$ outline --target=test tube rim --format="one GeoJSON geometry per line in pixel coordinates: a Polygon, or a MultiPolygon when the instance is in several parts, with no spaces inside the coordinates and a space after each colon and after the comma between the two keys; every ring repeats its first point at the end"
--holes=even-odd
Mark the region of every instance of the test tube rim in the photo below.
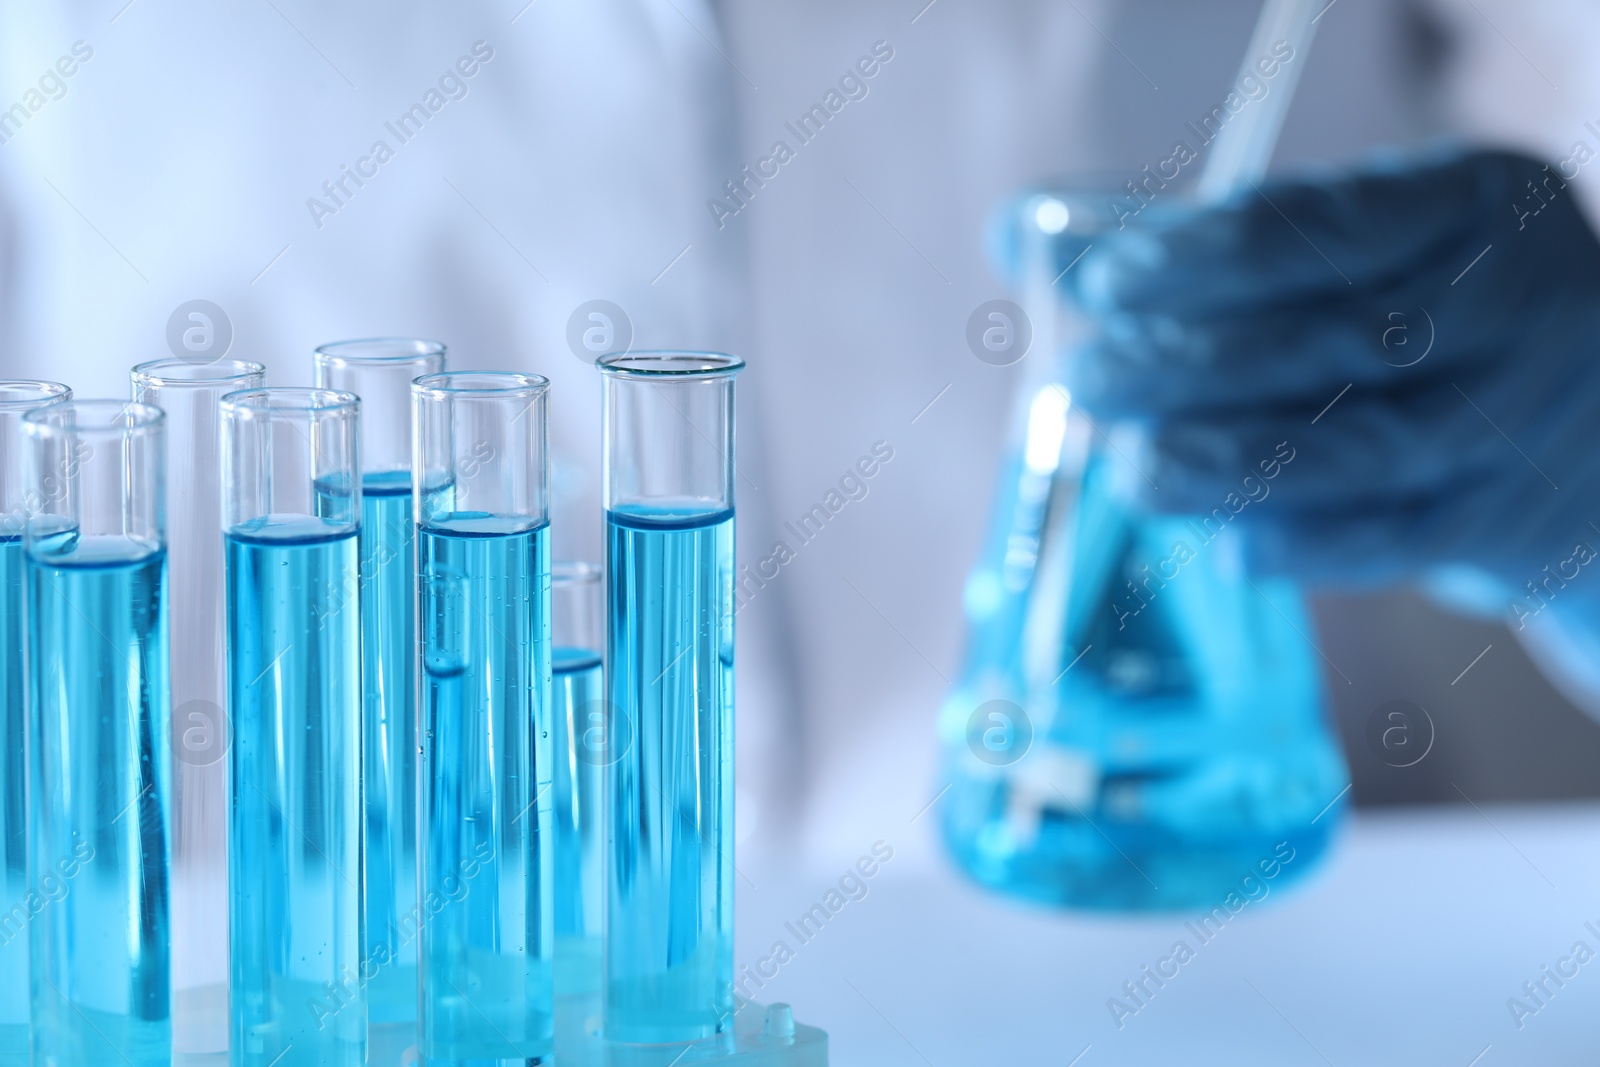
{"type": "Polygon", "coordinates": [[[71,387],[59,382],[42,379],[0,379],[0,412],[13,413],[25,413],[45,407],[52,407],[63,402],[70,402],[74,395],[71,387]],[[31,388],[33,392],[29,395],[9,398],[7,394],[14,391],[19,393],[31,388]]]}
{"type": "Polygon", "coordinates": [[[453,370],[420,376],[411,383],[414,396],[430,400],[442,400],[454,397],[537,397],[548,393],[551,380],[541,375],[502,371],[453,370]],[[468,380],[500,383],[477,385],[466,384],[468,380]]]}
{"type": "Polygon", "coordinates": [[[265,376],[267,367],[260,362],[229,357],[223,357],[211,362],[199,363],[176,357],[168,357],[137,364],[131,368],[130,377],[135,386],[145,385],[163,388],[213,388],[220,384],[265,376]],[[197,372],[212,371],[226,367],[227,373],[196,374],[192,376],[176,376],[157,372],[161,370],[180,368],[197,372]]]}
{"type": "Polygon", "coordinates": [[[342,340],[316,346],[313,351],[314,359],[323,362],[354,366],[379,366],[423,361],[434,357],[447,358],[448,348],[444,342],[422,338],[390,337],[374,337],[342,340]],[[367,354],[356,354],[352,351],[363,346],[381,348],[389,346],[411,346],[409,351],[396,351],[367,354]],[[346,353],[343,349],[353,350],[346,353]]]}
{"type": "Polygon", "coordinates": [[[597,584],[603,579],[603,569],[600,564],[583,560],[557,560],[552,562],[551,569],[552,582],[564,584],[592,583],[597,584]]]}
{"type": "Polygon", "coordinates": [[[360,399],[355,394],[345,391],[306,387],[277,387],[264,386],[226,393],[218,403],[225,414],[246,416],[286,414],[318,414],[341,411],[360,412],[360,399]]]}
{"type": "Polygon", "coordinates": [[[745,368],[746,362],[740,357],[718,352],[690,350],[631,350],[599,356],[594,364],[602,373],[614,378],[642,380],[670,379],[675,381],[696,380],[711,380],[733,376],[745,368]]]}
{"type": "Polygon", "coordinates": [[[110,398],[73,398],[60,402],[34,407],[25,413],[22,420],[25,432],[32,437],[47,438],[70,433],[78,436],[115,437],[163,431],[167,416],[161,408],[140,402],[110,398]],[[110,412],[111,416],[104,421],[78,422],[75,417],[70,424],[63,420],[69,414],[75,416],[81,412],[110,412]]]}

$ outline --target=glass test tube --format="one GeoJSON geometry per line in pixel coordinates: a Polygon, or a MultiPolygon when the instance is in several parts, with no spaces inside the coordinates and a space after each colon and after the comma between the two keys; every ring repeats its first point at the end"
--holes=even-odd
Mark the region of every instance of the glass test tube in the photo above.
{"type": "Polygon", "coordinates": [[[416,707],[418,666],[414,608],[415,580],[410,383],[416,378],[444,370],[445,345],[430,340],[374,339],[339,342],[319,347],[314,354],[315,386],[354,393],[361,399],[362,509],[360,543],[360,573],[363,664],[365,819],[365,963],[372,976],[367,986],[369,1016],[372,1023],[415,1022],[418,1004],[416,935],[421,916],[417,886],[416,785],[416,707]]]}
{"type": "Polygon", "coordinates": [[[25,645],[27,629],[24,535],[27,521],[37,506],[30,506],[28,448],[21,418],[30,410],[71,399],[68,387],[48,381],[0,381],[0,1067],[23,1067],[28,1061],[28,927],[36,910],[42,909],[42,897],[30,896],[27,875],[27,788],[26,749],[27,698],[25,645]]]}
{"type": "Polygon", "coordinates": [[[553,1050],[553,862],[551,804],[547,392],[546,378],[510,373],[458,372],[425,377],[414,383],[414,486],[418,543],[419,603],[424,668],[419,786],[420,886],[424,915],[420,941],[420,1045],[426,1061],[513,1064],[545,1063],[553,1050]]]}
{"type": "Polygon", "coordinates": [[[585,562],[555,562],[552,574],[553,779],[555,838],[555,985],[557,996],[590,994],[599,992],[603,938],[603,792],[606,726],[602,670],[604,644],[601,567],[585,562]]]}
{"type": "Polygon", "coordinates": [[[733,908],[734,380],[744,361],[723,354],[641,352],[600,358],[603,379],[607,602],[606,692],[609,722],[606,782],[607,826],[604,1026],[607,1038],[629,1042],[687,1041],[715,1034],[731,1021],[733,908]]]}
{"type": "Polygon", "coordinates": [[[361,1067],[365,1060],[367,1021],[362,922],[361,636],[359,612],[358,544],[361,498],[358,434],[359,402],[352,394],[325,390],[271,388],[230,393],[221,401],[230,713],[235,736],[230,754],[231,1063],[238,1067],[361,1067]]]}
{"type": "Polygon", "coordinates": [[[113,400],[72,400],[24,416],[37,511],[27,522],[31,805],[28,880],[42,905],[31,926],[31,1014],[34,1063],[69,1067],[98,1067],[111,1063],[167,1067],[171,1059],[169,935],[169,701],[164,538],[164,414],[155,407],[113,400]]]}
{"type": "Polygon", "coordinates": [[[176,1055],[226,1052],[227,1046],[228,923],[226,754],[230,740],[226,712],[226,663],[224,642],[221,471],[217,458],[221,440],[219,402],[227,392],[263,386],[266,371],[260,363],[231,359],[168,358],[136,365],[131,372],[133,400],[162,409],[166,415],[167,541],[170,557],[182,563],[169,569],[168,586],[172,705],[172,900],[173,1042],[176,1055]]]}

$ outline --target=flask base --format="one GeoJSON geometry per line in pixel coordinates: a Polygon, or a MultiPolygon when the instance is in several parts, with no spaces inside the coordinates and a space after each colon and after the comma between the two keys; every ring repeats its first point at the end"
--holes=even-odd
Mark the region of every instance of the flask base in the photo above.
{"type": "Polygon", "coordinates": [[[1262,899],[1271,891],[1301,880],[1319,866],[1331,846],[1340,813],[1332,810],[1316,824],[1247,839],[1235,837],[1224,842],[1188,839],[1143,828],[1131,833],[1080,819],[1060,820],[1043,828],[1032,849],[1006,849],[991,841],[946,832],[947,845],[965,873],[986,888],[1050,906],[1097,911],[1148,912],[1227,907],[1232,897],[1244,902],[1262,899]]]}

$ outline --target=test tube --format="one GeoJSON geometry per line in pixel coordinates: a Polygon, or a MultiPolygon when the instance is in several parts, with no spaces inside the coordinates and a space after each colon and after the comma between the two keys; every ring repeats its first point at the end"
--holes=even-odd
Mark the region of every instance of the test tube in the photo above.
{"type": "Polygon", "coordinates": [[[420,889],[425,917],[421,928],[419,1029],[422,1055],[427,1062],[522,1065],[546,1063],[553,1050],[553,847],[551,803],[547,379],[512,373],[457,372],[423,377],[414,384],[414,491],[418,532],[419,616],[424,644],[419,789],[420,889]]]}
{"type": "Polygon", "coordinates": [[[604,1027],[607,1038],[625,1042],[677,1042],[709,1036],[728,1026],[734,1009],[732,983],[733,885],[734,381],[744,361],[723,354],[638,352],[602,357],[607,598],[606,697],[609,717],[606,781],[607,825],[604,1027]]]}
{"type": "Polygon", "coordinates": [[[30,926],[33,1063],[62,1067],[167,1066],[171,1059],[169,935],[169,704],[164,531],[164,414],[155,407],[116,400],[72,400],[24,415],[37,513],[28,520],[26,535],[30,676],[30,798],[29,883],[41,905],[30,926]]]}
{"type": "Polygon", "coordinates": [[[360,548],[365,806],[365,963],[372,976],[367,986],[369,1016],[372,1023],[415,1023],[417,1008],[416,932],[421,915],[417,887],[416,782],[416,707],[418,666],[414,607],[415,577],[412,487],[411,382],[444,369],[445,345],[430,340],[374,339],[339,342],[318,347],[313,355],[316,387],[351,392],[361,399],[362,506],[360,548]]]}
{"type": "Polygon", "coordinates": [[[601,568],[593,563],[557,561],[552,571],[553,779],[555,838],[555,988],[558,996],[591,994],[599,991],[603,937],[603,777],[607,753],[602,668],[604,643],[601,568]]]}
{"type": "Polygon", "coordinates": [[[266,371],[260,363],[231,359],[170,358],[138,364],[131,371],[133,401],[161,408],[166,413],[167,537],[170,557],[182,563],[169,569],[168,586],[172,705],[172,902],[173,1042],[176,1055],[226,1052],[227,1046],[228,919],[226,754],[229,743],[224,645],[221,470],[217,458],[221,440],[219,402],[227,392],[263,386],[266,371]]]}
{"type": "Polygon", "coordinates": [[[24,535],[30,508],[28,450],[21,417],[30,410],[71,399],[68,387],[48,381],[0,381],[0,600],[0,755],[0,1067],[24,1067],[28,1060],[28,924],[32,921],[27,874],[27,784],[26,751],[27,695],[25,645],[27,629],[24,535]]]}
{"type": "Polygon", "coordinates": [[[361,639],[357,555],[361,497],[358,436],[359,402],[352,394],[328,390],[267,388],[230,393],[221,400],[229,704],[235,737],[230,754],[231,1063],[238,1067],[361,1067],[365,1060],[367,1025],[362,919],[361,639]]]}

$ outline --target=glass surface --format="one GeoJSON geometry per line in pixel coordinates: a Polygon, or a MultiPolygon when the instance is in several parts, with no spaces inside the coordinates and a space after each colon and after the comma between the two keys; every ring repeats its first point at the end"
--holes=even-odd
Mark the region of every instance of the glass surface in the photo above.
{"type": "Polygon", "coordinates": [[[416,927],[418,916],[416,806],[417,636],[415,626],[415,545],[410,471],[371,473],[364,475],[360,561],[363,685],[366,899],[366,954],[376,969],[367,989],[372,1023],[415,1021],[417,1006],[416,927]]]}
{"type": "Polygon", "coordinates": [[[637,352],[598,359],[603,384],[607,636],[605,662],[604,795],[606,832],[603,1009],[605,1036],[615,1042],[645,1043],[692,1041],[725,1031],[733,1017],[733,752],[735,381],[744,361],[717,353],[637,352]]]}
{"type": "Polygon", "coordinates": [[[28,926],[32,913],[27,876],[27,758],[26,607],[26,556],[22,534],[0,534],[0,686],[0,792],[0,1067],[24,1067],[28,1059],[29,976],[28,926]]]}
{"type": "Polygon", "coordinates": [[[427,917],[422,929],[422,1053],[431,1062],[522,1065],[542,1062],[553,1051],[553,837],[551,819],[549,568],[547,528],[495,530],[479,518],[466,530],[427,525],[419,529],[425,676],[422,730],[422,893],[427,917]]]}
{"type": "Polygon", "coordinates": [[[29,556],[35,763],[31,882],[42,903],[31,923],[33,1020],[36,1062],[81,1067],[127,1062],[140,1067],[166,1067],[171,1057],[168,846],[168,694],[164,591],[165,553],[140,541],[107,535],[84,537],[73,531],[34,541],[29,556]]]}
{"type": "Polygon", "coordinates": [[[234,945],[232,1062],[243,1065],[363,1064],[366,1024],[365,987],[372,974],[362,957],[359,603],[356,534],[351,528],[304,515],[257,519],[232,527],[226,537],[230,703],[234,724],[230,858],[234,945]]]}
{"type": "Polygon", "coordinates": [[[311,389],[263,389],[231,393],[222,400],[229,707],[235,733],[230,755],[231,1062],[238,1067],[363,1064],[366,1058],[369,984],[384,961],[364,954],[364,809],[359,529],[362,504],[359,456],[359,400],[349,393],[311,389]]]}
{"type": "Polygon", "coordinates": [[[417,1010],[416,926],[418,919],[416,811],[418,641],[415,630],[415,547],[413,530],[411,384],[416,378],[443,370],[446,346],[432,341],[395,338],[344,341],[317,347],[313,358],[316,387],[351,392],[361,399],[361,459],[363,492],[360,564],[363,665],[366,903],[366,956],[375,970],[368,984],[369,1016],[374,1023],[415,1022],[417,1010]]]}
{"type": "Polygon", "coordinates": [[[421,378],[412,386],[419,602],[423,670],[419,767],[419,885],[423,914],[419,945],[421,1054],[427,1062],[507,1066],[546,1063],[554,1053],[554,830],[552,822],[551,641],[551,571],[548,530],[547,380],[534,375],[458,371],[421,378]]]}
{"type": "MultiPolygon", "coordinates": [[[[1111,222],[1111,196],[1068,192],[1040,197],[1038,218],[1053,220],[1049,235],[1035,232],[1027,250],[1035,353],[1022,365],[1015,429],[993,503],[994,521],[965,593],[969,643],[964,668],[943,709],[940,729],[950,790],[939,803],[946,842],[963,868],[985,886],[1053,904],[1113,911],[1215,906],[1257,865],[1294,850],[1284,874],[1297,879],[1316,867],[1340,821],[1348,775],[1325,722],[1321,675],[1311,624],[1292,584],[1245,574],[1232,505],[1190,519],[1135,515],[1113,489],[1117,479],[1140,477],[1128,450],[1119,451],[1071,402],[1062,361],[1087,334],[1087,324],[1060,303],[1059,263],[1070,262],[1111,222]]],[[[1266,455],[1242,491],[1263,500],[1284,457],[1266,455]]]]}
{"type": "Polygon", "coordinates": [[[733,859],[733,513],[632,506],[607,512],[609,703],[614,719],[610,729],[605,986],[606,1036],[624,1042],[686,1041],[716,1033],[732,1013],[733,859]]]}
{"type": "Polygon", "coordinates": [[[76,400],[29,412],[23,419],[30,471],[26,533],[29,639],[29,890],[30,1006],[34,1063],[84,1067],[105,1063],[168,1064],[172,1049],[170,929],[170,722],[164,540],[164,414],[151,406],[108,400],[76,400]]]}
{"type": "Polygon", "coordinates": [[[337,342],[318,346],[313,355],[314,384],[317,388],[351,393],[362,399],[361,430],[362,470],[368,474],[394,471],[409,472],[412,460],[412,383],[420,377],[441,373],[447,360],[446,346],[440,342],[406,338],[378,338],[337,342]]]}
{"type": "Polygon", "coordinates": [[[29,455],[21,418],[31,409],[71,399],[71,390],[53,381],[0,381],[0,522],[0,1067],[22,1067],[28,1060],[29,958],[27,924],[42,898],[30,894],[27,873],[27,683],[27,595],[24,533],[31,508],[28,504],[29,455]]]}
{"type": "Polygon", "coordinates": [[[713,353],[679,352],[639,352],[601,358],[596,365],[602,373],[605,432],[603,450],[605,507],[633,504],[652,506],[661,500],[696,501],[705,512],[733,506],[735,468],[733,454],[735,377],[745,364],[736,357],[713,353]]]}
{"type": "Polygon", "coordinates": [[[131,372],[133,400],[161,408],[166,414],[167,525],[169,557],[182,563],[168,569],[172,704],[172,902],[173,1040],[175,1054],[220,1053],[227,1050],[226,1006],[229,965],[226,755],[231,736],[226,716],[226,657],[223,608],[222,494],[220,400],[228,392],[262,386],[266,374],[261,364],[232,359],[203,362],[175,357],[136,365],[131,372]]]}
{"type": "Polygon", "coordinates": [[[602,660],[604,644],[601,569],[593,564],[558,562],[553,567],[552,600],[552,695],[555,862],[555,988],[558,996],[599,993],[603,942],[604,846],[603,797],[606,725],[602,660]]]}

